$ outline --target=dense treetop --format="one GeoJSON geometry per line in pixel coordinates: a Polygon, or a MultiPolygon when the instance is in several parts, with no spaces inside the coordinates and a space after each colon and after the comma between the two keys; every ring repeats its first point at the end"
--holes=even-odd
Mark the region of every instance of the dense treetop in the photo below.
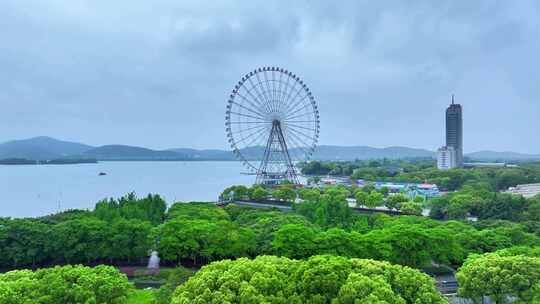
{"type": "MultiPolygon", "coordinates": [[[[303,201],[288,212],[271,209],[256,209],[230,204],[225,207],[199,202],[174,204],[168,208],[163,208],[164,201],[155,194],[140,199],[131,194],[117,200],[100,201],[94,211],[74,210],[36,219],[18,219],[0,218],[0,268],[42,267],[56,264],[145,263],[150,249],[158,250],[163,264],[171,266],[183,263],[201,266],[224,259],[237,260],[219,262],[206,267],[193,281],[182,286],[174,297],[177,303],[188,301],[217,301],[242,298],[248,303],[272,298],[276,304],[285,299],[291,303],[354,303],[354,299],[361,299],[362,303],[385,301],[389,303],[442,303],[431,292],[433,282],[425,280],[409,267],[428,271],[434,264],[461,270],[462,295],[475,298],[485,294],[505,300],[501,294],[519,297],[529,304],[537,295],[523,290],[538,290],[534,268],[540,253],[540,224],[535,220],[538,198],[527,199],[468,187],[432,202],[432,218],[417,216],[390,216],[382,214],[360,214],[352,212],[346,199],[361,193],[371,194],[374,189],[347,189],[343,187],[332,187],[321,191],[314,189],[301,189],[298,195],[303,201]],[[481,273],[486,271],[498,276],[505,282],[520,279],[528,280],[526,284],[509,284],[502,294],[484,283],[481,273]],[[404,277],[400,282],[412,277],[426,287],[396,285],[397,272],[404,277]],[[214,276],[233,277],[246,276],[246,281],[214,281],[214,276]],[[427,300],[414,300],[417,288],[426,288],[427,300]],[[478,215],[479,222],[464,221],[465,216],[478,215]],[[273,281],[295,282],[281,287],[273,281]],[[513,266],[510,270],[498,264],[503,262],[513,266]],[[210,286],[208,290],[197,289],[195,285],[210,286]],[[258,270],[268,271],[268,277],[258,270]],[[321,276],[320,285],[314,285],[321,276]]],[[[16,271],[0,277],[0,293],[7,299],[22,290],[40,291],[35,285],[38,272],[16,271]]],[[[185,275],[179,274],[178,279],[173,278],[159,293],[160,304],[169,302],[176,286],[185,280],[185,275]]],[[[90,279],[96,270],[77,266],[75,270],[47,270],[51,273],[89,273],[90,279]]],[[[411,203],[397,196],[391,203],[405,205],[411,203]]],[[[246,188],[247,193],[258,187],[246,188]]]]}
{"type": "Polygon", "coordinates": [[[324,255],[314,256],[306,260],[294,260],[272,256],[260,256],[252,260],[244,258],[233,261],[227,260],[212,263],[206,266],[184,284],[177,288],[172,298],[172,304],[235,303],[353,303],[448,303],[437,291],[432,279],[416,270],[381,262],[324,255]]]}
{"type": "Polygon", "coordinates": [[[121,304],[126,303],[127,297],[132,288],[125,275],[119,273],[117,269],[109,266],[98,266],[94,268],[79,266],[65,266],[41,269],[34,272],[27,270],[18,270],[0,274],[0,303],[5,304],[73,304],[77,303],[94,304],[121,304]]]}
{"type": "MultiPolygon", "coordinates": [[[[157,195],[139,199],[132,195],[120,198],[121,204],[97,203],[100,207],[93,211],[72,211],[37,219],[0,219],[0,267],[13,268],[71,263],[135,263],[144,261],[151,249],[159,250],[163,264],[173,265],[184,262],[202,265],[212,261],[228,258],[253,257],[264,254],[277,255],[293,258],[305,258],[321,254],[334,254],[348,257],[384,260],[403,265],[420,268],[436,263],[459,267],[470,253],[484,253],[515,246],[536,246],[540,244],[538,223],[533,221],[514,222],[505,220],[482,220],[476,223],[453,221],[439,221],[417,216],[402,216],[392,217],[380,214],[362,215],[351,212],[345,197],[350,194],[346,188],[329,188],[323,193],[314,194],[312,190],[304,191],[305,202],[294,205],[294,212],[286,212],[239,207],[232,204],[222,208],[206,203],[175,203],[167,211],[160,207],[162,201],[157,195]]],[[[512,209],[505,204],[496,204],[495,207],[484,207],[491,212],[509,213],[516,212],[519,216],[509,216],[512,220],[533,214],[529,209],[512,209]],[[496,206],[500,206],[505,210],[497,211],[496,206]]],[[[508,204],[520,198],[511,196],[508,204]]],[[[483,206],[489,206],[488,200],[483,200],[483,206]]]]}
{"type": "Polygon", "coordinates": [[[509,303],[510,298],[516,298],[518,303],[540,303],[540,260],[537,256],[540,247],[534,248],[522,248],[516,248],[508,249],[482,255],[471,255],[460,269],[456,276],[459,283],[459,288],[458,292],[461,296],[472,299],[478,300],[484,297],[489,297],[498,303],[509,303]]]}

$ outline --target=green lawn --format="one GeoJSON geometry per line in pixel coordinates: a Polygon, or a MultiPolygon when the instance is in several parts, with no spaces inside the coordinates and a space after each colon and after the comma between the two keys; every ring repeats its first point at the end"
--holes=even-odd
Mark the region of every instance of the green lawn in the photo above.
{"type": "Polygon", "coordinates": [[[128,299],[128,304],[151,304],[154,298],[154,290],[142,289],[137,289],[132,292],[128,299]]]}

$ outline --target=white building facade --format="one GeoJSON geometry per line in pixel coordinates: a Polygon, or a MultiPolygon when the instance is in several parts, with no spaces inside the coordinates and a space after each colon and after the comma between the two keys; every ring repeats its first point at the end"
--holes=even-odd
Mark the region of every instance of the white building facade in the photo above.
{"type": "Polygon", "coordinates": [[[437,168],[441,170],[445,170],[454,168],[458,167],[457,156],[456,150],[453,147],[449,146],[444,146],[440,148],[439,148],[437,152],[437,168]]]}

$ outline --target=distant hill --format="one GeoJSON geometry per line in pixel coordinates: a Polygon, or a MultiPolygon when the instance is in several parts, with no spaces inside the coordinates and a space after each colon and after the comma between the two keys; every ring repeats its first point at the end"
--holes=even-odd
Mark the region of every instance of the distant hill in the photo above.
{"type": "MultiPolygon", "coordinates": [[[[314,154],[313,159],[320,160],[336,160],[375,159],[386,158],[390,159],[411,158],[425,158],[434,157],[435,153],[427,150],[401,147],[376,148],[365,146],[330,146],[326,145],[317,147],[314,154]]],[[[173,149],[170,151],[175,151],[187,154],[196,159],[211,159],[234,160],[235,158],[232,152],[223,150],[206,150],[184,149],[173,149]]],[[[258,146],[241,149],[241,153],[249,160],[260,158],[264,151],[264,147],[258,146]]]]}
{"type": "Polygon", "coordinates": [[[487,161],[515,161],[536,160],[540,160],[540,155],[528,154],[512,152],[507,152],[485,151],[479,151],[477,152],[469,153],[465,155],[468,158],[473,160],[482,161],[480,160],[487,161]]]}
{"type": "MultiPolygon", "coordinates": [[[[69,142],[43,136],[28,139],[11,141],[0,144],[0,159],[6,159],[49,160],[65,158],[76,159],[83,159],[90,158],[100,160],[237,160],[232,151],[215,149],[202,149],[180,148],[164,150],[154,150],[136,146],[118,145],[108,145],[97,147],[74,142],[69,142]]],[[[377,148],[366,146],[338,146],[322,145],[317,148],[312,159],[321,160],[331,160],[378,159],[385,158],[392,159],[415,158],[426,158],[435,157],[436,153],[428,150],[405,147],[397,147],[377,148]]],[[[479,161],[505,161],[540,160],[540,155],[535,155],[507,152],[480,151],[466,154],[469,159],[479,161]]],[[[253,160],[261,157],[264,147],[257,146],[245,148],[241,152],[249,160],[253,160]]]]}
{"type": "Polygon", "coordinates": [[[191,160],[190,156],[180,153],[172,151],[162,151],[132,146],[122,145],[107,145],[91,149],[81,154],[83,157],[95,158],[99,160],[191,160]]]}
{"type": "Polygon", "coordinates": [[[230,151],[214,149],[206,149],[200,150],[188,148],[178,148],[174,149],[167,150],[184,155],[194,160],[235,160],[233,153],[230,151]]]}
{"type": "Polygon", "coordinates": [[[376,159],[385,158],[392,159],[415,158],[424,158],[435,157],[435,153],[428,150],[404,147],[397,147],[377,148],[366,146],[328,146],[325,145],[317,147],[313,159],[324,160],[351,160],[358,159],[362,160],[369,159],[376,159]]]}
{"type": "Polygon", "coordinates": [[[65,157],[82,153],[94,147],[84,144],[59,140],[49,137],[42,136],[23,140],[16,140],[10,141],[0,144],[0,159],[15,158],[19,158],[35,160],[47,160],[65,157]]]}

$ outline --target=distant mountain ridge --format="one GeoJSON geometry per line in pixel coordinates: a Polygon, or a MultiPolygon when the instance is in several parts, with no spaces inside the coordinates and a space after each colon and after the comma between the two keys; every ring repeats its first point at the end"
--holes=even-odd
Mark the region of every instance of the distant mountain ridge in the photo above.
{"type": "Polygon", "coordinates": [[[13,140],[0,144],[0,159],[13,158],[22,158],[34,160],[47,160],[61,158],[79,154],[94,148],[91,146],[79,143],[59,140],[45,136],[40,136],[22,140],[13,140]]]}
{"type": "Polygon", "coordinates": [[[435,152],[423,149],[403,147],[396,147],[377,148],[366,146],[338,146],[320,145],[316,150],[313,157],[314,159],[323,160],[344,160],[365,159],[386,158],[390,159],[413,158],[426,158],[435,157],[435,152]]]}
{"type": "MultiPolygon", "coordinates": [[[[66,158],[90,158],[100,160],[220,160],[228,161],[237,159],[231,151],[216,149],[202,149],[180,148],[161,150],[155,150],[141,147],[124,145],[107,145],[96,147],[80,143],[64,141],[44,136],[21,140],[14,140],[0,144],[0,159],[15,158],[21,158],[33,160],[48,160],[66,158]]],[[[312,159],[321,160],[332,160],[377,159],[384,158],[393,159],[416,158],[436,158],[436,153],[430,150],[405,147],[395,147],[378,148],[366,146],[342,146],[320,145],[315,152],[312,159]]],[[[540,155],[525,154],[512,152],[479,151],[465,155],[470,159],[478,161],[501,161],[540,160],[540,155]]],[[[264,147],[249,147],[242,150],[243,155],[250,160],[259,158],[264,147]]]]}
{"type": "Polygon", "coordinates": [[[123,145],[107,145],[99,147],[93,148],[80,154],[82,157],[93,158],[100,160],[180,160],[190,158],[186,155],[172,151],[167,151],[155,150],[139,147],[123,145]]]}
{"type": "Polygon", "coordinates": [[[499,161],[510,160],[518,161],[531,160],[540,160],[540,154],[528,154],[513,152],[501,152],[491,151],[485,150],[487,151],[480,151],[466,154],[466,157],[475,160],[499,161]]]}

